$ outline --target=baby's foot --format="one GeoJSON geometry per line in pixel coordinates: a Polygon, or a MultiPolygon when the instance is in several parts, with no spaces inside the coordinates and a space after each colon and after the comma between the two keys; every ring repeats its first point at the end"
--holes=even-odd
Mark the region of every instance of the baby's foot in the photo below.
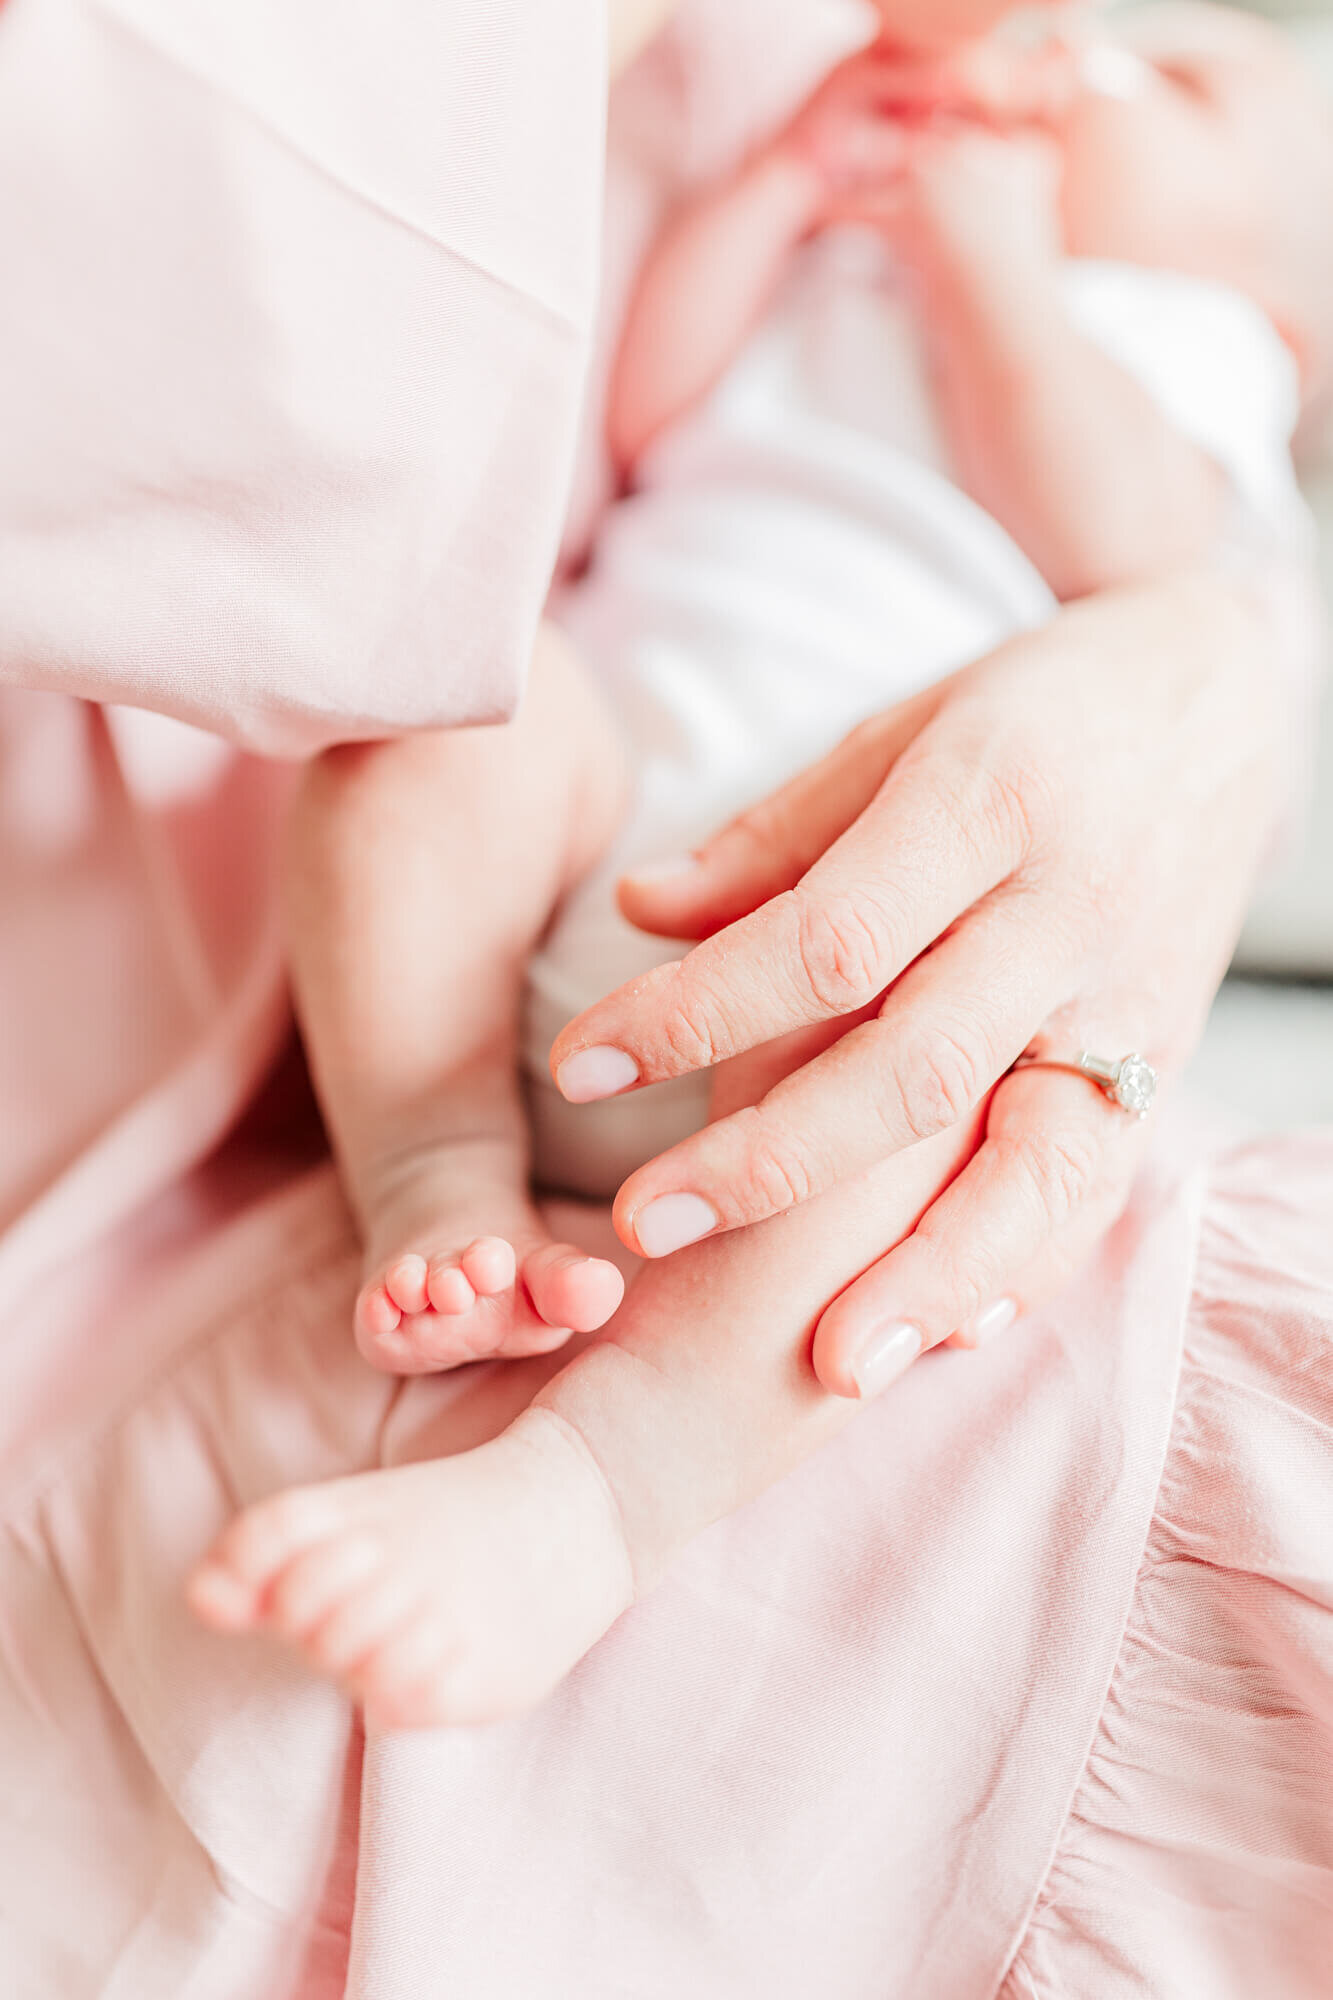
{"type": "Polygon", "coordinates": [[[548,1410],[528,1410],[500,1438],[458,1456],[287,1491],[239,1515],[189,1582],[188,1597],[198,1617],[217,1630],[268,1629],[296,1646],[310,1664],[363,1702],[370,1727],[407,1728],[488,1722],[526,1711],[542,1700],[633,1599],[632,1572],[614,1499],[585,1442],[565,1421],[548,1410]]]}
{"type": "Polygon", "coordinates": [[[402,1374],[437,1371],[482,1358],[523,1356],[550,1351],[576,1332],[590,1332],[609,1321],[622,1300],[625,1282],[616,1266],[567,1243],[553,1241],[525,1190],[523,1164],[510,1150],[489,1145],[438,1147],[383,1175],[379,1197],[365,1198],[368,1278],[355,1304],[354,1325],[358,1348],[372,1364],[402,1374]]]}

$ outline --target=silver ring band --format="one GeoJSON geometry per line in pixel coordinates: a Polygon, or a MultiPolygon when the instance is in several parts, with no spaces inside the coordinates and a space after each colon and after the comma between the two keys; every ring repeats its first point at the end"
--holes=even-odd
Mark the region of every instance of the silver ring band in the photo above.
{"type": "Polygon", "coordinates": [[[1100,1057],[1086,1051],[1070,1057],[1048,1057],[1031,1054],[1021,1056],[1013,1066],[1015,1070],[1033,1067],[1053,1068],[1080,1075],[1092,1082],[1113,1102],[1130,1115],[1146,1119],[1154,1101],[1158,1084],[1157,1072],[1140,1054],[1132,1052],[1117,1060],[1100,1057]]]}

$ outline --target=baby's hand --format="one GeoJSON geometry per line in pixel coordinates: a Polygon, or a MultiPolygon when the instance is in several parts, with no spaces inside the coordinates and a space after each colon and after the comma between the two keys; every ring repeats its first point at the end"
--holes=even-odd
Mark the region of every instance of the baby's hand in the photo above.
{"type": "Polygon", "coordinates": [[[1002,134],[978,125],[956,123],[919,129],[911,134],[899,172],[887,187],[840,204],[840,219],[870,222],[886,230],[902,254],[929,277],[964,282],[973,277],[1018,274],[1030,277],[1050,269],[1063,250],[1060,217],[1061,157],[1055,144],[1040,133],[1025,131],[1002,134]]]}
{"type": "Polygon", "coordinates": [[[900,123],[893,115],[893,84],[898,66],[874,49],[858,53],[835,68],[794,117],[775,143],[775,150],[813,171],[825,202],[848,201],[882,186],[902,169],[907,139],[900,123]]]}
{"type": "Polygon", "coordinates": [[[914,101],[929,113],[951,115],[1002,130],[1059,125],[1079,87],[1078,61],[1070,46],[1051,37],[1035,49],[987,38],[935,62],[932,73],[919,61],[902,65],[899,87],[900,110],[909,115],[914,101]]]}

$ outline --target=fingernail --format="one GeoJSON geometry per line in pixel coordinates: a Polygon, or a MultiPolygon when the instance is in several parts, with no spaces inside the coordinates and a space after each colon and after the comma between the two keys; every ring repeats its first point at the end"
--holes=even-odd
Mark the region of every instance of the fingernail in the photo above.
{"type": "Polygon", "coordinates": [[[860,1397],[866,1399],[880,1394],[902,1375],[922,1353],[925,1343],[921,1330],[910,1323],[898,1321],[887,1324],[872,1334],[853,1362],[852,1372],[860,1397]]]}
{"type": "Polygon", "coordinates": [[[561,1063],[556,1073],[557,1086],[567,1101],[577,1104],[595,1101],[615,1095],[638,1081],[640,1073],[637,1063],[627,1052],[611,1046],[595,1046],[575,1052],[561,1063]]]}
{"type": "Polygon", "coordinates": [[[650,885],[667,882],[697,872],[701,865],[701,859],[693,854],[685,854],[647,863],[627,871],[625,879],[641,884],[650,885]]]}
{"type": "Polygon", "coordinates": [[[693,1193],[674,1193],[656,1199],[645,1206],[634,1219],[636,1239],[645,1254],[654,1258],[668,1255],[709,1235],[718,1226],[718,1216],[707,1202],[693,1193]]]}
{"type": "Polygon", "coordinates": [[[1017,1318],[1018,1306],[1012,1298],[1004,1297],[990,1305],[973,1319],[964,1331],[970,1345],[980,1347],[1009,1329],[1017,1318]]]}

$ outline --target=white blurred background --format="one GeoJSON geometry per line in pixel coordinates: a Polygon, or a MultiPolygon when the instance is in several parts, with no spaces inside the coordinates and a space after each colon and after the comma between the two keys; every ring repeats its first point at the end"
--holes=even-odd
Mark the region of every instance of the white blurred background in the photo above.
{"type": "MultiPolygon", "coordinates": [[[[1265,883],[1248,924],[1231,977],[1218,1000],[1203,1049],[1195,1065],[1193,1080],[1231,1105],[1246,1121],[1263,1128],[1333,1120],[1333,691],[1325,686],[1311,817],[1305,839],[1265,883]]],[[[1333,120],[1333,0],[1266,0],[1253,8],[1281,21],[1328,87],[1333,120]]],[[[1322,527],[1324,592],[1329,606],[1329,656],[1333,661],[1333,425],[1326,435],[1305,440],[1300,458],[1305,487],[1322,527]]]]}

